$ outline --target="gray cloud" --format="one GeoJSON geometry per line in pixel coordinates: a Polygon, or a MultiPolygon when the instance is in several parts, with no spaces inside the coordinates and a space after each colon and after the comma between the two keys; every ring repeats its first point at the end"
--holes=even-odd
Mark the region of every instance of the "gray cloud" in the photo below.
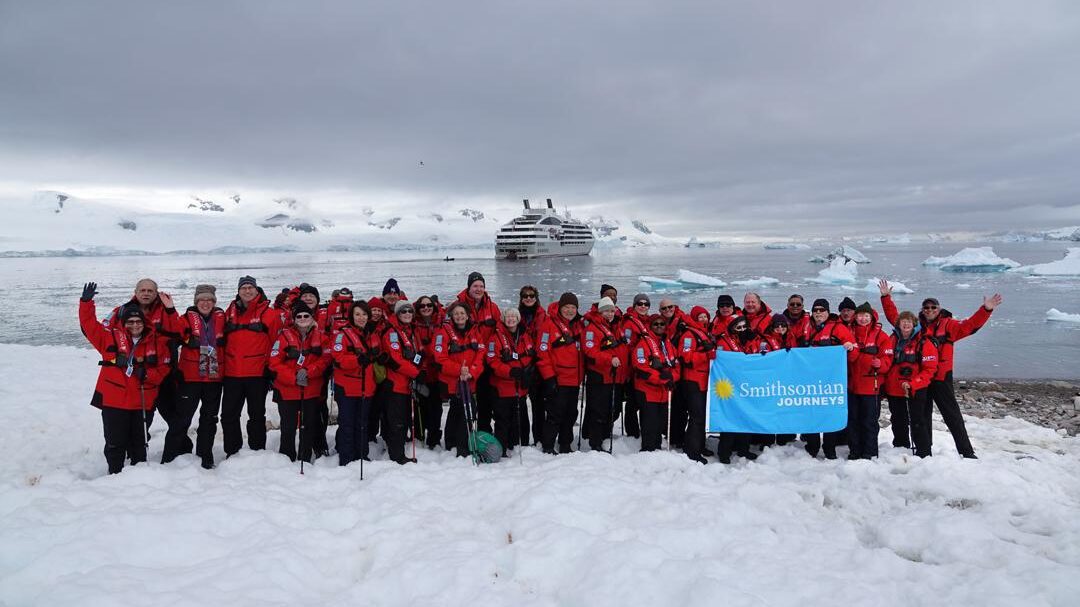
{"type": "Polygon", "coordinates": [[[919,230],[997,229],[1080,220],[1080,81],[1075,76],[1080,49],[1080,7],[1070,2],[998,3],[668,3],[448,2],[7,3],[0,9],[0,181],[84,182],[188,188],[228,187],[310,191],[329,188],[409,191],[436,201],[449,196],[515,199],[549,194],[583,213],[630,208],[666,233],[767,234],[919,230]]]}

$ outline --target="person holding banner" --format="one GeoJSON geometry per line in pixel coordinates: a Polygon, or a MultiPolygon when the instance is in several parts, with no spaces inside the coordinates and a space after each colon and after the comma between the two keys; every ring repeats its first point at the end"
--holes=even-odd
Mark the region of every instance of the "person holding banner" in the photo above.
{"type": "MultiPolygon", "coordinates": [[[[830,312],[829,303],[826,299],[820,298],[814,301],[811,311],[811,319],[805,339],[809,347],[817,347],[841,345],[849,352],[848,361],[852,360],[855,354],[851,354],[855,348],[854,337],[851,333],[840,321],[840,317],[830,312]]],[[[823,449],[826,459],[836,459],[836,447],[845,429],[840,431],[826,433],[823,440],[820,434],[805,434],[801,436],[806,444],[805,449],[812,457],[816,457],[819,451],[823,449]]]]}
{"type": "Polygon", "coordinates": [[[848,406],[849,460],[877,458],[880,408],[880,391],[882,380],[887,374],[892,362],[891,343],[888,336],[874,320],[872,307],[867,301],[856,307],[854,318],[855,357],[849,363],[849,397],[848,406]]]}
{"type": "Polygon", "coordinates": [[[678,377],[678,371],[674,349],[666,337],[667,320],[658,314],[649,318],[649,331],[641,334],[634,351],[635,390],[638,394],[638,400],[641,404],[641,451],[655,451],[660,447],[671,395],[678,377]]]}
{"type": "Polygon", "coordinates": [[[730,322],[733,316],[741,315],[741,310],[735,306],[734,299],[729,295],[723,294],[717,297],[717,308],[716,313],[710,325],[710,333],[714,341],[721,335],[726,333],[730,322]]]}
{"type": "Polygon", "coordinates": [[[758,334],[764,334],[772,318],[772,312],[768,305],[761,299],[760,295],[754,292],[747,292],[744,297],[744,303],[742,311],[748,322],[751,330],[758,334]]]}
{"type": "Polygon", "coordinates": [[[676,342],[680,367],[679,392],[684,401],[688,418],[685,432],[684,451],[688,458],[702,464],[706,464],[705,451],[705,427],[707,391],[709,384],[709,370],[711,362],[715,357],[716,346],[705,329],[708,325],[708,312],[696,305],[691,311],[691,317],[684,322],[683,329],[676,342]]]}
{"type": "Polygon", "coordinates": [[[927,399],[927,389],[938,368],[938,351],[936,346],[917,329],[918,319],[912,312],[904,311],[896,315],[896,329],[890,340],[893,360],[886,379],[885,390],[889,403],[894,446],[913,447],[915,455],[921,458],[931,456],[929,411],[926,407],[927,399]]]}
{"type": "MultiPolygon", "coordinates": [[[[717,349],[733,352],[755,353],[752,343],[755,339],[754,333],[750,330],[748,321],[743,316],[730,316],[728,327],[719,337],[717,344],[717,349]],[[752,348],[747,352],[747,347],[752,348]]],[[[725,464],[730,464],[733,450],[740,456],[752,461],[758,456],[750,451],[750,435],[745,433],[729,432],[722,432],[719,439],[718,454],[718,462],[725,464]]]]}

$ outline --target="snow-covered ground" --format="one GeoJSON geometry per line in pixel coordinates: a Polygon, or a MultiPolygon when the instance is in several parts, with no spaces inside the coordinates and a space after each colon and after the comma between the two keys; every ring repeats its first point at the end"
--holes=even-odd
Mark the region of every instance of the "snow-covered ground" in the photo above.
{"type": "MultiPolygon", "coordinates": [[[[614,457],[590,453],[553,457],[525,448],[523,463],[516,458],[480,468],[441,452],[419,451],[420,464],[402,467],[379,460],[367,466],[361,482],[357,465],[342,469],[322,459],[300,477],[296,466],[274,452],[278,437],[271,431],[266,452],[245,451],[207,472],[188,456],[165,467],[153,462],[106,477],[99,413],[87,404],[98,367],[93,352],[67,347],[1,345],[0,394],[6,418],[0,429],[7,456],[0,458],[0,602],[13,605],[418,605],[732,605],[864,603],[878,605],[1074,605],[1080,589],[1080,442],[1017,419],[967,421],[980,461],[960,460],[940,419],[935,424],[935,458],[916,461],[906,450],[883,447],[881,459],[869,462],[811,460],[796,445],[770,450],[755,463],[700,466],[675,453],[638,454],[633,439],[618,439],[614,457]]],[[[163,423],[154,423],[150,460],[160,457],[163,423]]]]}

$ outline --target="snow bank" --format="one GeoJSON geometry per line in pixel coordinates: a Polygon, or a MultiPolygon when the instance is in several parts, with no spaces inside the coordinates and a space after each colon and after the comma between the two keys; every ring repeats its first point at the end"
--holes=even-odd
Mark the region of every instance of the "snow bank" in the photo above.
{"type": "Polygon", "coordinates": [[[774,286],[779,285],[780,281],[775,278],[764,276],[752,279],[733,281],[733,285],[744,287],[755,288],[774,286]]]}
{"type": "Polygon", "coordinates": [[[968,247],[953,255],[946,257],[929,257],[921,264],[925,266],[938,267],[941,271],[982,273],[991,272],[1000,272],[1020,267],[1019,263],[1007,258],[1001,258],[995,254],[992,247],[968,247]]]}
{"type": "Polygon", "coordinates": [[[856,261],[846,261],[841,257],[837,257],[832,260],[829,267],[819,271],[818,276],[813,278],[807,279],[812,282],[831,285],[851,284],[857,281],[858,267],[856,261]]]}
{"type": "MultiPolygon", "coordinates": [[[[879,293],[879,288],[878,283],[880,279],[876,277],[867,279],[867,283],[862,287],[846,286],[842,288],[854,291],[870,292],[879,293]]],[[[912,294],[915,292],[900,281],[889,281],[893,294],[912,294]]]]}
{"type": "Polygon", "coordinates": [[[679,269],[676,275],[676,280],[681,283],[690,287],[723,287],[727,285],[723,280],[702,274],[683,269],[679,269]]]}
{"type": "Polygon", "coordinates": [[[831,263],[836,259],[842,259],[846,261],[851,261],[860,264],[870,263],[870,260],[864,254],[853,247],[847,245],[843,245],[834,249],[824,256],[814,256],[808,260],[815,263],[831,263]]]}
{"type": "Polygon", "coordinates": [[[1059,311],[1055,308],[1052,308],[1046,312],[1046,320],[1049,321],[1080,323],[1080,314],[1072,314],[1059,311]]]}
{"type": "MultiPolygon", "coordinates": [[[[614,455],[586,453],[552,457],[526,447],[523,456],[480,468],[442,452],[418,451],[419,464],[404,467],[378,460],[366,466],[362,482],[356,464],[343,469],[321,459],[300,476],[296,465],[276,454],[277,432],[270,433],[266,452],[243,451],[207,472],[188,455],[164,467],[154,462],[106,477],[99,413],[87,404],[97,368],[92,352],[70,348],[2,345],[0,349],[0,402],[8,403],[0,434],[7,455],[0,459],[0,537],[0,595],[9,605],[340,604],[415,605],[421,603],[527,605],[693,605],[725,598],[734,605],[788,604],[792,597],[823,604],[856,589],[882,607],[949,603],[977,605],[1071,605],[1080,591],[1080,493],[1080,441],[1016,419],[966,419],[981,460],[959,459],[941,419],[935,421],[935,457],[916,461],[907,450],[889,447],[888,429],[881,434],[882,455],[877,461],[812,461],[797,443],[768,450],[757,462],[701,466],[674,452],[636,453],[638,440],[618,437],[614,455]],[[48,360],[28,374],[26,361],[48,360]]],[[[153,427],[150,460],[160,459],[164,426],[158,420],[153,427]]]]}
{"type": "Polygon", "coordinates": [[[1051,262],[1015,268],[1014,271],[1027,273],[1032,275],[1041,276],[1080,276],[1080,247],[1070,247],[1067,251],[1065,258],[1051,262]]]}

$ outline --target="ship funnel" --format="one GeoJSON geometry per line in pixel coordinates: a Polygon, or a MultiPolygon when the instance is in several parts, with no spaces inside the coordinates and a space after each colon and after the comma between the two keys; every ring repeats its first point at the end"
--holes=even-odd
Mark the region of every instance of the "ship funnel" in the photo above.
{"type": "Polygon", "coordinates": [[[549,209],[554,209],[552,202],[553,201],[549,198],[546,199],[547,207],[549,209]]]}
{"type": "Polygon", "coordinates": [[[526,197],[526,199],[523,199],[524,208],[527,210],[531,209],[530,208],[529,201],[526,197]]]}

